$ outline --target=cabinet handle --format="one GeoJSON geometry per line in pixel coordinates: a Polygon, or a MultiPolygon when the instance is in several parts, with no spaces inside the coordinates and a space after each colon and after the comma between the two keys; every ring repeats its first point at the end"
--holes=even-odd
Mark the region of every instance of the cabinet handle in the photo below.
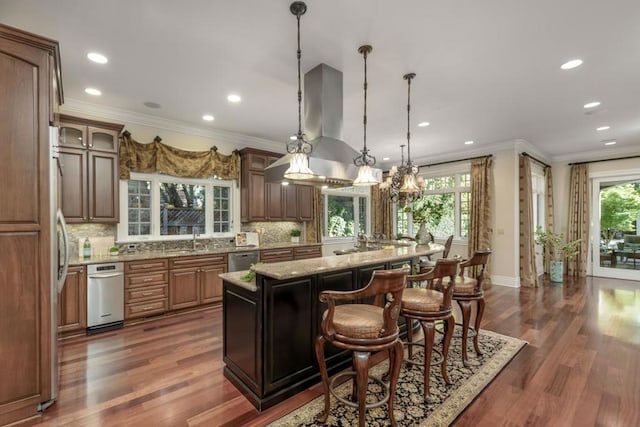
{"type": "Polygon", "coordinates": [[[86,143],[82,137],[79,137],[80,142],[82,147],[86,147],[85,148],[87,147],[86,143]]]}
{"type": "Polygon", "coordinates": [[[143,282],[148,282],[153,281],[153,278],[147,278],[143,279],[143,282]]]}
{"type": "Polygon", "coordinates": [[[143,292],[142,295],[145,296],[153,295],[153,292],[143,292]]]}
{"type": "Polygon", "coordinates": [[[144,311],[148,311],[153,309],[153,307],[152,307],[146,306],[148,307],[144,307],[143,310],[144,311]]]}

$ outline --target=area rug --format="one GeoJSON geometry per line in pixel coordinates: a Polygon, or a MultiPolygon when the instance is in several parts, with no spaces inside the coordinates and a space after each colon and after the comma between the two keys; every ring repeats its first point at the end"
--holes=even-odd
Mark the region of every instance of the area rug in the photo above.
{"type": "MultiPolygon", "coordinates": [[[[446,385],[441,376],[439,366],[432,367],[430,381],[432,403],[426,405],[423,401],[423,377],[421,365],[415,366],[403,364],[395,395],[394,416],[399,426],[449,426],[517,354],[526,345],[525,341],[481,329],[479,342],[483,355],[477,357],[470,338],[468,349],[469,363],[466,368],[461,361],[461,340],[457,338],[452,339],[448,362],[448,371],[452,385],[446,385]]],[[[324,397],[320,396],[269,425],[269,427],[286,427],[301,426],[312,427],[324,425],[316,421],[317,415],[321,413],[324,407],[324,397]]],[[[357,410],[337,403],[332,395],[331,412],[325,425],[332,426],[346,426],[357,425],[357,410]]],[[[390,426],[387,404],[367,411],[367,425],[376,426],[390,426]]],[[[368,388],[368,401],[374,401],[383,394],[383,389],[377,384],[370,381],[368,388]]],[[[379,377],[387,371],[388,364],[386,360],[371,368],[370,375],[379,377]]],[[[351,391],[350,380],[337,388],[339,395],[345,398],[351,391]]],[[[420,347],[416,347],[414,359],[422,361],[422,352],[420,347]]]]}

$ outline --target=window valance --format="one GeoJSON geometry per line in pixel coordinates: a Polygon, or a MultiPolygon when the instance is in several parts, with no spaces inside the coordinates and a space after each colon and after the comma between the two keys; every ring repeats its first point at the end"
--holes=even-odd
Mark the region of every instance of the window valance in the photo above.
{"type": "Polygon", "coordinates": [[[130,172],[152,173],[157,172],[177,177],[194,178],[207,178],[215,175],[221,179],[239,179],[240,157],[236,149],[229,156],[218,153],[216,145],[207,151],[188,151],[175,148],[162,143],[160,137],[156,137],[152,143],[140,143],[133,140],[129,131],[124,131],[120,138],[119,162],[120,174],[120,179],[130,179],[130,172]]]}

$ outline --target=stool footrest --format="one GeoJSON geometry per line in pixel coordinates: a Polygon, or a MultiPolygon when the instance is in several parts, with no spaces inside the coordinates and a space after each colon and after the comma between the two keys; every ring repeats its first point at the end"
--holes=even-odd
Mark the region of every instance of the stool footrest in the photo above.
{"type": "MultiPolygon", "coordinates": [[[[477,334],[476,328],[470,325],[469,325],[468,329],[469,329],[467,338],[472,338],[476,336],[477,334]]],[[[443,327],[444,329],[444,323],[436,323],[436,325],[434,328],[436,332],[440,334],[444,334],[443,327]]],[[[454,332],[454,333],[451,338],[462,338],[462,333],[460,332],[461,333],[454,332]]],[[[462,324],[460,323],[455,323],[455,326],[460,326],[458,327],[462,328],[462,324]]]]}
{"type": "MultiPolygon", "coordinates": [[[[444,359],[441,351],[433,347],[432,351],[437,357],[431,362],[431,366],[443,364],[442,363],[444,359]]],[[[413,365],[418,365],[422,366],[423,362],[416,361],[406,358],[405,357],[404,362],[413,365]]],[[[414,346],[425,347],[424,343],[415,343],[403,342],[403,345],[410,346],[414,346]]],[[[424,351],[423,356],[424,358],[424,351]]]]}
{"type": "MultiPolygon", "coordinates": [[[[336,380],[342,377],[347,376],[355,377],[357,373],[354,370],[337,374],[329,381],[329,391],[338,401],[350,407],[357,409],[358,407],[357,402],[353,402],[338,395],[334,389],[336,380]]],[[[381,379],[368,374],[368,378],[374,382],[378,383],[384,390],[384,396],[379,401],[365,404],[365,409],[373,409],[381,406],[388,402],[390,394],[389,387],[390,386],[381,379]]]]}

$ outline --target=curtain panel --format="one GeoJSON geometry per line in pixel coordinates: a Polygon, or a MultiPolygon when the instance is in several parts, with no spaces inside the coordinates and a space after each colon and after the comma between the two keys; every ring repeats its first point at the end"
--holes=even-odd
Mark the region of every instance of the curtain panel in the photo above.
{"type": "Polygon", "coordinates": [[[312,205],[313,220],[305,223],[305,233],[306,241],[309,242],[322,243],[323,227],[322,197],[321,188],[314,188],[312,205]]]}
{"type": "MultiPolygon", "coordinates": [[[[554,230],[555,221],[554,218],[553,186],[552,172],[551,167],[547,166],[544,168],[545,186],[545,230],[554,230]]],[[[547,247],[544,255],[545,263],[544,267],[545,271],[550,271],[550,264],[552,256],[551,248],[547,247]]]]}
{"type": "Polygon", "coordinates": [[[393,203],[390,198],[390,189],[380,189],[379,183],[371,187],[372,233],[382,233],[389,239],[393,239],[393,203]]]}
{"type": "Polygon", "coordinates": [[[588,165],[571,165],[570,176],[569,209],[568,228],[567,237],[568,241],[583,239],[579,246],[577,257],[573,260],[568,261],[567,274],[575,276],[586,276],[587,268],[589,221],[589,215],[590,197],[588,177],[588,165]]]}
{"type": "Polygon", "coordinates": [[[238,179],[240,168],[240,156],[235,150],[229,155],[220,154],[215,146],[207,151],[188,151],[175,148],[161,143],[161,138],[156,137],[153,142],[145,144],[134,141],[129,132],[125,131],[120,138],[119,163],[120,179],[130,179],[130,172],[152,173],[157,172],[177,177],[192,178],[207,178],[215,175],[221,179],[238,179]]]}
{"type": "MultiPolygon", "coordinates": [[[[472,160],[470,178],[471,178],[470,199],[468,251],[468,255],[472,256],[476,250],[483,250],[491,247],[491,243],[493,234],[492,223],[492,204],[493,194],[492,174],[493,160],[489,157],[472,160]]],[[[485,272],[486,282],[490,283],[491,272],[490,263],[487,264],[485,272]]]]}
{"type": "Polygon", "coordinates": [[[519,268],[521,285],[525,287],[538,287],[535,253],[535,245],[533,217],[533,191],[532,186],[531,163],[530,158],[519,154],[519,268]]]}

